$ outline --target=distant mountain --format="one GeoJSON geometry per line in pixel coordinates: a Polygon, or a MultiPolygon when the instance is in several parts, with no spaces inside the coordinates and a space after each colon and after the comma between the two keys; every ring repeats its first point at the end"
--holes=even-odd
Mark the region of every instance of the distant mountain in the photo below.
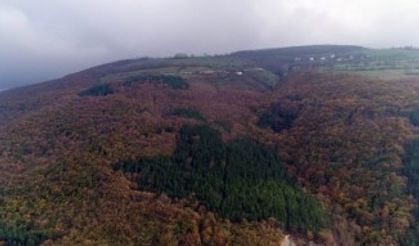
{"type": "Polygon", "coordinates": [[[233,245],[280,245],[283,241],[306,245],[310,242],[325,245],[417,245],[419,237],[417,219],[417,188],[419,104],[419,52],[411,49],[370,49],[354,46],[327,45],[296,47],[238,52],[224,56],[163,59],[147,58],[120,61],[95,67],[51,81],[0,92],[0,245],[233,245]]]}

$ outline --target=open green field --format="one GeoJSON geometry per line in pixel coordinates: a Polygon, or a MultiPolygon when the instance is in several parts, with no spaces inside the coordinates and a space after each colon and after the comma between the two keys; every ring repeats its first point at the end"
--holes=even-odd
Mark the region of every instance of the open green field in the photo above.
{"type": "Polygon", "coordinates": [[[346,70],[335,71],[335,72],[343,74],[353,74],[361,76],[365,76],[369,78],[376,78],[385,80],[389,80],[406,79],[419,78],[419,73],[411,73],[404,70],[396,69],[386,69],[382,70],[356,70],[352,71],[346,70]]]}

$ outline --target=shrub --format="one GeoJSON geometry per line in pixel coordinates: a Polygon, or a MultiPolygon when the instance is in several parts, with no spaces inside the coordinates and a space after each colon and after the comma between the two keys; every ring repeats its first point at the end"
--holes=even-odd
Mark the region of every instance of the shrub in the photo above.
{"type": "Polygon", "coordinates": [[[418,126],[419,126],[419,110],[415,110],[411,112],[410,111],[409,118],[410,120],[413,125],[418,126]]]}
{"type": "Polygon", "coordinates": [[[206,121],[206,118],[198,111],[188,108],[176,108],[169,112],[169,115],[174,116],[179,116],[179,117],[195,119],[199,120],[206,121]]]}
{"type": "Polygon", "coordinates": [[[185,89],[189,88],[189,85],[186,80],[179,76],[169,75],[150,75],[140,74],[142,75],[133,76],[128,78],[124,81],[124,85],[126,86],[130,86],[136,83],[140,83],[147,82],[154,84],[161,85],[166,85],[174,89],[185,89]]]}
{"type": "Polygon", "coordinates": [[[110,84],[99,84],[101,85],[96,85],[91,87],[86,90],[78,94],[81,96],[106,96],[114,93],[114,91],[110,84]]]}

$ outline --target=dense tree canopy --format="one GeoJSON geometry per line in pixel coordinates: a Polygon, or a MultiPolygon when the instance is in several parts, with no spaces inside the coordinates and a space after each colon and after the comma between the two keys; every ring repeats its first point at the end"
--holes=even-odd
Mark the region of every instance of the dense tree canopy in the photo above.
{"type": "Polygon", "coordinates": [[[31,228],[27,225],[23,223],[15,223],[7,222],[0,217],[0,241],[5,241],[6,245],[15,246],[35,246],[40,244],[47,239],[54,238],[53,234],[50,232],[42,230],[38,230],[31,228]]]}
{"type": "MultiPolygon", "coordinates": [[[[419,139],[413,139],[408,145],[404,160],[403,174],[408,178],[408,182],[407,191],[411,194],[417,199],[419,199],[419,139]]],[[[401,238],[401,242],[403,245],[407,245],[411,246],[419,244],[419,226],[417,222],[412,224],[407,233],[405,237],[401,238]]],[[[417,207],[414,214],[414,220],[417,221],[419,220],[419,208],[417,207]]]]}
{"type": "Polygon", "coordinates": [[[258,121],[258,125],[262,127],[268,127],[277,132],[279,132],[283,130],[291,128],[294,121],[298,116],[298,111],[295,109],[286,107],[286,106],[279,104],[273,104],[270,109],[266,111],[261,114],[258,121]]]}
{"type": "Polygon", "coordinates": [[[145,158],[135,161],[128,161],[116,164],[115,169],[121,169],[127,173],[137,173],[135,180],[140,188],[167,194],[177,197],[185,197],[192,193],[208,208],[233,221],[239,221],[243,219],[260,220],[274,217],[288,229],[298,231],[304,231],[309,230],[317,232],[327,224],[327,216],[320,203],[310,196],[298,189],[294,180],[288,173],[286,167],[278,157],[276,151],[248,138],[234,140],[224,145],[219,133],[207,125],[188,126],[181,127],[177,148],[172,158],[164,157],[145,158]]]}

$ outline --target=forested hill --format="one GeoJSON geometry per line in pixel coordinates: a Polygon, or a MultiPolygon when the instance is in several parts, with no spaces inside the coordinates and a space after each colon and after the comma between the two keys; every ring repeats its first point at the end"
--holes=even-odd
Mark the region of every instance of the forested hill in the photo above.
{"type": "Polygon", "coordinates": [[[308,46],[234,53],[230,55],[206,57],[146,58],[121,61],[96,67],[52,81],[0,93],[0,245],[279,245],[288,234],[299,246],[312,242],[323,245],[417,245],[419,236],[417,217],[418,177],[419,78],[416,70],[419,52],[413,48],[377,50],[351,46],[308,46]]]}

